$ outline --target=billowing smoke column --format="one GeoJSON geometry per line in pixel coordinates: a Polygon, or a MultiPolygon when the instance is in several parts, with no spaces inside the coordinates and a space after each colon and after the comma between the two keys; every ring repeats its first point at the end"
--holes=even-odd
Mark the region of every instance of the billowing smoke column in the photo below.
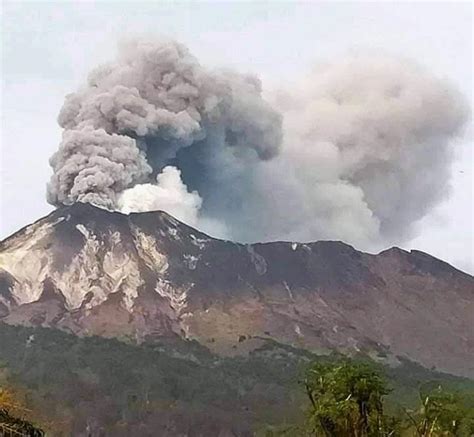
{"type": "Polygon", "coordinates": [[[56,205],[82,201],[125,212],[162,209],[212,234],[242,241],[341,239],[367,248],[411,238],[416,222],[447,194],[452,153],[450,142],[460,131],[468,116],[467,106],[461,96],[447,84],[407,61],[380,55],[357,56],[315,68],[305,79],[268,95],[269,103],[263,99],[260,81],[254,77],[227,71],[211,71],[201,66],[182,45],[172,41],[150,42],[135,40],[121,46],[117,61],[93,71],[85,88],[68,96],[59,116],[59,123],[65,129],[59,151],[50,159],[54,174],[48,188],[48,200],[56,205]]]}
{"type": "Polygon", "coordinates": [[[227,179],[230,168],[252,168],[258,161],[270,159],[278,153],[281,142],[281,116],[262,99],[260,82],[257,78],[224,71],[212,72],[203,68],[184,46],[172,41],[154,42],[135,40],[122,45],[116,62],[99,68],[90,74],[87,85],[76,93],[68,95],[59,116],[59,123],[65,130],[60,148],[50,160],[54,173],[48,188],[48,201],[54,205],[69,204],[77,201],[88,202],[111,209],[117,209],[118,197],[123,190],[142,183],[153,182],[164,167],[170,165],[179,166],[180,161],[189,161],[188,156],[199,162],[191,178],[196,184],[203,183],[210,177],[220,178],[223,173],[227,179]]]}

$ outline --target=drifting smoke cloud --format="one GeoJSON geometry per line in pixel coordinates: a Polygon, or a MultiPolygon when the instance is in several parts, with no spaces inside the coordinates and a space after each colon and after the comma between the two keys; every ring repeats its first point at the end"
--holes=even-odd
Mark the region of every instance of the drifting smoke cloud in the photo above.
{"type": "Polygon", "coordinates": [[[284,115],[285,143],[282,154],[275,163],[275,167],[288,169],[281,189],[294,194],[300,207],[299,223],[295,223],[290,234],[296,239],[305,239],[312,235],[360,242],[399,241],[410,237],[415,223],[448,193],[452,152],[450,142],[460,131],[468,116],[467,106],[461,95],[444,82],[428,74],[415,64],[400,59],[382,55],[361,55],[320,66],[296,86],[275,94],[274,103],[284,115]]]}
{"type": "Polygon", "coordinates": [[[213,234],[226,233],[226,237],[246,241],[283,239],[292,240],[341,239],[365,247],[410,238],[415,223],[447,194],[452,153],[449,143],[460,131],[468,116],[467,106],[461,96],[447,84],[431,76],[414,64],[386,56],[357,56],[316,68],[303,80],[295,85],[271,94],[271,105],[263,99],[258,78],[227,71],[210,71],[201,66],[185,47],[175,42],[147,42],[136,40],[121,46],[117,60],[92,72],[85,87],[67,97],[58,121],[65,130],[60,148],[51,159],[54,174],[48,187],[48,200],[56,205],[82,201],[125,212],[162,209],[213,234]]]}

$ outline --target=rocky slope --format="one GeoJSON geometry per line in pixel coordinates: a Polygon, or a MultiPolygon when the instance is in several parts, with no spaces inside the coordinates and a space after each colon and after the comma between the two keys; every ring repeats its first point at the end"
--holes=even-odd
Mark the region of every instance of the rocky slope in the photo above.
{"type": "Polygon", "coordinates": [[[474,278],[425,253],[392,248],[377,255],[362,253],[341,242],[323,241],[312,243],[281,242],[247,245],[213,239],[161,212],[124,215],[78,203],[55,211],[48,216],[25,228],[0,243],[0,319],[9,324],[58,327],[81,335],[95,334],[141,341],[145,338],[176,336],[195,339],[216,353],[229,355],[244,354],[258,347],[266,337],[322,353],[334,350],[350,353],[362,351],[388,357],[405,356],[426,366],[461,375],[474,377],[474,278]]]}

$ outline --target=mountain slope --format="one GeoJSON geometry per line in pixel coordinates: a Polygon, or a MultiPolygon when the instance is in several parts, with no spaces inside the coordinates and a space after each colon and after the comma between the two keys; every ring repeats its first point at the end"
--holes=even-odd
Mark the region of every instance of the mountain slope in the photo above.
{"type": "Polygon", "coordinates": [[[326,241],[305,244],[286,242],[247,245],[213,239],[161,212],[122,215],[79,203],[68,207],[61,208],[3,241],[0,245],[0,319],[9,324],[58,327],[78,334],[126,337],[141,341],[146,337],[178,336],[197,340],[213,351],[224,355],[243,354],[260,346],[267,337],[318,352],[337,350],[347,353],[361,351],[391,356],[403,355],[424,365],[459,375],[474,376],[474,278],[425,253],[392,248],[377,255],[362,253],[343,243],[326,241]]]}
{"type": "MultiPolygon", "coordinates": [[[[79,337],[53,329],[10,326],[0,322],[0,387],[9,387],[16,393],[31,413],[28,419],[44,428],[49,437],[62,436],[89,437],[109,436],[172,437],[246,437],[269,434],[255,432],[269,425],[285,425],[303,422],[308,401],[301,383],[303,373],[311,362],[338,363],[338,356],[322,357],[269,340],[247,356],[221,357],[214,355],[196,342],[180,340],[163,342],[145,342],[139,345],[98,337],[79,337]]],[[[474,381],[427,370],[406,360],[402,360],[398,367],[373,366],[385,377],[393,390],[387,398],[387,411],[397,411],[400,404],[412,409],[419,401],[418,387],[442,385],[445,389],[468,394],[474,391],[474,381]]],[[[358,356],[356,361],[369,362],[366,357],[358,356]]]]}

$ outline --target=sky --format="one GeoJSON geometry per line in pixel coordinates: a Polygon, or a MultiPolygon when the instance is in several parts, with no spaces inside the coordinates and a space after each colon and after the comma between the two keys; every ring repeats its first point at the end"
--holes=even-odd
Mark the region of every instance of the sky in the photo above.
{"type": "MultiPolygon", "coordinates": [[[[300,76],[318,62],[335,59],[349,52],[360,49],[381,50],[415,60],[432,73],[448,80],[468,98],[472,108],[472,3],[438,2],[434,3],[342,2],[119,2],[2,2],[1,21],[1,146],[0,239],[50,212],[53,208],[45,201],[45,186],[52,172],[47,161],[60,143],[61,132],[56,119],[65,96],[79,87],[93,67],[114,57],[117,41],[127,36],[144,35],[162,35],[174,38],[187,45],[193,54],[205,65],[230,67],[243,72],[259,74],[266,90],[289,82],[300,76]]],[[[471,123],[460,140],[454,145],[456,157],[452,170],[452,191],[450,197],[419,222],[419,234],[414,240],[402,244],[402,248],[423,250],[447,261],[465,271],[474,272],[474,254],[472,226],[474,216],[472,130],[471,123]]]]}

